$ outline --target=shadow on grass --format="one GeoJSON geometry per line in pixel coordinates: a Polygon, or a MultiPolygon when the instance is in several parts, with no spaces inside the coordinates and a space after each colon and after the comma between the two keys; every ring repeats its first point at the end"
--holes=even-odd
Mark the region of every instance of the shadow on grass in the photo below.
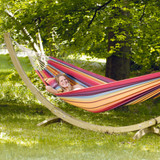
{"type": "Polygon", "coordinates": [[[122,106],[117,109],[112,110],[100,113],[92,113],[81,109],[71,105],[64,102],[58,105],[64,111],[79,119],[92,123],[100,125],[113,126],[125,126],[135,124],[149,120],[156,117],[160,116],[160,106],[159,108],[160,103],[158,103],[160,100],[157,99],[155,103],[155,100],[149,100],[145,102],[138,104],[130,106],[122,106]],[[124,108],[128,108],[126,109],[124,111],[124,108]]]}
{"type": "MultiPolygon", "coordinates": [[[[149,100],[141,104],[139,104],[127,107],[129,109],[125,110],[117,109],[105,112],[99,113],[92,113],[81,109],[71,105],[64,102],[59,102],[58,105],[63,111],[78,119],[94,124],[96,124],[104,126],[126,126],[146,121],[156,117],[160,115],[160,110],[159,103],[160,99],[155,100],[149,100]]],[[[51,117],[55,117],[48,109],[40,105],[40,106],[36,105],[31,107],[19,105],[15,106],[16,105],[2,105],[1,107],[0,105],[0,110],[1,116],[4,115],[2,116],[15,115],[13,114],[17,115],[12,117],[20,117],[25,120],[30,120],[30,118],[34,116],[38,116],[38,120],[37,120],[33,118],[33,121],[36,121],[36,123],[40,123],[39,122],[51,117]],[[23,117],[31,117],[29,118],[25,118],[23,117]]]]}

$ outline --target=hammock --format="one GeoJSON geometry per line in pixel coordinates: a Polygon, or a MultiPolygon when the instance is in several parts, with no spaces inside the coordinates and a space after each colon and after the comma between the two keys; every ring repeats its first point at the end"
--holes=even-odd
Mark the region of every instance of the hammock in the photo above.
{"type": "Polygon", "coordinates": [[[26,50],[27,53],[32,65],[39,76],[45,85],[49,85],[58,90],[60,88],[56,82],[54,78],[57,74],[61,73],[65,73],[70,81],[71,85],[79,84],[85,87],[84,89],[76,90],[68,92],[60,93],[56,94],[56,96],[68,103],[81,108],[90,112],[94,112],[95,113],[107,111],[123,105],[130,105],[138,103],[154,97],[158,97],[160,92],[160,72],[150,74],[128,79],[117,81],[91,72],[83,69],[61,60],[53,57],[47,57],[44,53],[43,55],[32,51],[16,43],[17,46],[23,50],[26,50]]]}
{"type": "MultiPolygon", "coordinates": [[[[84,129],[106,133],[121,133],[135,131],[139,131],[135,134],[134,139],[138,139],[148,133],[154,133],[160,135],[160,130],[156,127],[160,122],[160,116],[147,121],[132,125],[119,127],[105,126],[98,125],[86,122],[78,119],[70,115],[59,108],[55,106],[46,99],[37,89],[32,83],[25,73],[16,55],[16,53],[13,47],[9,33],[5,33],[4,36],[5,42],[9,52],[11,58],[14,65],[20,76],[26,85],[41,103],[47,108],[55,115],[59,118],[73,125],[84,129]]],[[[93,84],[89,87],[85,89],[65,93],[61,94],[57,94],[57,96],[62,97],[73,97],[71,95],[76,93],[75,97],[77,98],[82,96],[87,97],[86,93],[90,93],[91,96],[97,95],[95,93],[103,90],[103,88],[107,92],[111,94],[112,91],[128,87],[128,90],[131,85],[135,85],[136,88],[139,89],[141,88],[141,84],[138,88],[136,86],[142,83],[148,85],[146,82],[148,81],[150,88],[146,87],[145,91],[138,94],[132,97],[133,100],[127,103],[126,99],[126,104],[132,103],[136,103],[152,97],[156,97],[159,96],[158,90],[159,86],[157,85],[151,85],[155,80],[159,78],[159,73],[152,74],[131,79],[119,81],[115,81],[95,74],[84,70],[77,67],[74,68],[77,68],[76,74],[77,76],[78,69],[82,73],[90,76],[94,79],[100,79],[99,83],[104,83],[102,84],[93,84]],[[157,94],[153,92],[157,90],[157,94]],[[84,92],[79,92],[82,91],[84,92]],[[148,97],[147,95],[148,92],[148,97]]],[[[45,84],[50,83],[50,78],[55,74],[47,73],[46,69],[49,64],[49,59],[44,55],[38,54],[34,52],[24,48],[21,46],[19,47],[23,50],[25,49],[27,52],[31,62],[36,71],[42,79],[45,84]]],[[[44,120],[43,124],[44,124],[49,122],[53,120],[44,120]]],[[[64,62],[65,65],[74,66],[67,64],[69,63],[64,62]]],[[[59,72],[61,70],[55,69],[59,72]]],[[[53,87],[57,87],[55,84],[53,87]]],[[[117,105],[114,107],[118,107],[118,103],[117,105]]],[[[49,57],[53,60],[54,58],[49,57]]],[[[126,93],[128,92],[126,89],[126,93]]],[[[121,93],[118,94],[121,95],[121,93]]],[[[106,109],[107,111],[107,106],[106,109]]],[[[128,100],[129,101],[129,97],[128,100]]]]}
{"type": "Polygon", "coordinates": [[[47,64],[43,70],[36,70],[39,76],[46,85],[50,85],[57,89],[59,88],[55,82],[54,77],[59,73],[65,73],[68,77],[72,85],[78,83],[86,88],[79,90],[55,94],[61,99],[68,103],[94,113],[107,111],[123,105],[129,105],[144,101],[148,99],[159,95],[160,89],[160,72],[137,77],[123,80],[119,81],[115,81],[106,77],[101,76],[70,64],[56,58],[49,57],[47,64]]]}

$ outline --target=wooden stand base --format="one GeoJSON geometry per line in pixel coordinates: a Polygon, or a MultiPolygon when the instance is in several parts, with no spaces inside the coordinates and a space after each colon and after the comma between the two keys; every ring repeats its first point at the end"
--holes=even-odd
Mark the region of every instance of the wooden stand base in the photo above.
{"type": "Polygon", "coordinates": [[[133,139],[139,139],[143,136],[149,133],[153,133],[159,135],[160,135],[160,128],[158,127],[152,126],[154,127],[151,127],[139,130],[134,136],[133,139]]]}
{"type": "Polygon", "coordinates": [[[41,122],[42,123],[37,124],[37,126],[46,126],[52,123],[56,123],[61,121],[61,118],[55,117],[54,118],[50,118],[41,122]]]}
{"type": "MultiPolygon", "coordinates": [[[[154,127],[150,127],[143,129],[142,129],[137,132],[136,133],[133,138],[135,141],[135,139],[139,139],[149,133],[153,133],[159,135],[160,135],[160,127],[158,127],[152,126],[154,127]]],[[[57,117],[53,117],[55,118],[50,118],[41,122],[42,123],[37,124],[37,126],[46,126],[52,123],[56,123],[62,121],[62,119],[57,117]]]]}

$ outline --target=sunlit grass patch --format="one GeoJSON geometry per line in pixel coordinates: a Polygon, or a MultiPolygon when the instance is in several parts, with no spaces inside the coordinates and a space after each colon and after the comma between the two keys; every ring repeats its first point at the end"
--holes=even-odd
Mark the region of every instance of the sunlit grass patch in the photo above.
{"type": "MultiPolygon", "coordinates": [[[[3,160],[7,160],[10,159],[14,160],[23,158],[24,160],[41,158],[42,159],[52,160],[54,156],[54,158],[59,160],[60,159],[64,160],[68,159],[73,160],[78,159],[82,160],[86,159],[91,160],[95,160],[99,159],[104,160],[108,159],[115,160],[122,160],[127,159],[134,160],[138,160],[142,159],[151,160],[151,159],[156,160],[160,157],[160,137],[152,134],[147,135],[141,139],[137,141],[132,140],[134,133],[116,134],[111,135],[102,133],[85,130],[63,122],[55,123],[45,127],[37,127],[36,124],[40,122],[53,116],[47,109],[41,106],[34,106],[30,107],[26,106],[11,106],[0,106],[0,150],[3,149],[3,152],[0,157],[3,157],[3,160]]],[[[118,113],[117,115],[113,112],[109,114],[103,114],[106,116],[112,116],[113,126],[115,117],[118,124],[118,113]]],[[[88,115],[88,120],[85,115],[85,119],[94,123],[93,115],[88,115]]],[[[107,117],[101,117],[101,121],[107,119],[107,117]]],[[[97,118],[97,115],[94,116],[97,118]]]]}
{"type": "Polygon", "coordinates": [[[7,133],[3,132],[1,132],[0,135],[0,143],[13,143],[19,145],[26,146],[27,147],[31,147],[36,144],[38,143],[38,141],[32,140],[29,138],[28,139],[21,136],[22,137],[18,137],[7,135],[7,133]]]}

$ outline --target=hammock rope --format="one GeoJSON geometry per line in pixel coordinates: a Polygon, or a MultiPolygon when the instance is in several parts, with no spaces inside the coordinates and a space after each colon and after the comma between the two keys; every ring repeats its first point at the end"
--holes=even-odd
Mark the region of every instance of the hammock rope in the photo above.
{"type": "Polygon", "coordinates": [[[17,47],[21,50],[26,53],[29,58],[30,61],[32,65],[35,70],[43,70],[47,65],[48,55],[47,57],[44,53],[38,52],[36,52],[28,48],[24,47],[24,45],[20,45],[18,42],[14,41],[13,41],[17,47]]]}

